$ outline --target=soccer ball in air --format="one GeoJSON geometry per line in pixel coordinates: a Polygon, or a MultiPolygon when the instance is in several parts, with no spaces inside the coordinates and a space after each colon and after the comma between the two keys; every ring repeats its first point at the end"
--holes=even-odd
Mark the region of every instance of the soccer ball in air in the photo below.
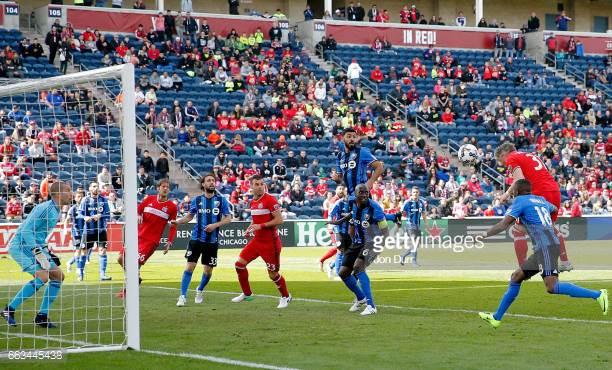
{"type": "Polygon", "coordinates": [[[459,148],[458,153],[458,158],[461,163],[467,166],[471,166],[477,163],[478,157],[478,150],[474,145],[470,144],[464,144],[459,148]]]}

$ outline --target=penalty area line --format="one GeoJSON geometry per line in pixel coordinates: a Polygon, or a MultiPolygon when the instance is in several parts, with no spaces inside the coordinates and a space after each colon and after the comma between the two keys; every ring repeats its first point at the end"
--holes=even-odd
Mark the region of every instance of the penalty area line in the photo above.
{"type": "MultiPolygon", "coordinates": [[[[523,314],[511,314],[507,313],[505,316],[521,318],[535,320],[554,321],[577,323],[587,323],[591,324],[595,323],[611,325],[612,321],[600,320],[590,320],[548,316],[543,316],[523,314]]],[[[466,309],[444,308],[422,307],[405,306],[378,304],[377,307],[388,308],[403,310],[430,312],[440,312],[477,314],[482,311],[466,309]]],[[[351,302],[345,302],[306,298],[293,297],[291,301],[337,305],[351,305],[351,302]]],[[[241,293],[237,292],[219,291],[208,290],[205,292],[210,293],[228,295],[237,295],[241,293]]],[[[155,289],[180,291],[180,289],[176,288],[157,286],[145,286],[140,287],[155,289]]],[[[254,294],[255,297],[274,299],[279,299],[279,296],[260,294],[254,294]]]]}

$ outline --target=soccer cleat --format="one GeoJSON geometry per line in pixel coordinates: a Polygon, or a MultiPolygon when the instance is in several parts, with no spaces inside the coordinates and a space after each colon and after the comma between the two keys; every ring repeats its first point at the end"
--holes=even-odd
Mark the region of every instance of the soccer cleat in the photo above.
{"type": "Polygon", "coordinates": [[[79,274],[77,278],[78,281],[82,281],[84,280],[84,276],[83,274],[79,274]]]}
{"type": "Polygon", "coordinates": [[[281,297],[278,306],[276,307],[280,309],[288,307],[289,301],[290,303],[292,299],[292,295],[291,297],[290,293],[288,297],[281,297]]]}
{"type": "Polygon", "coordinates": [[[36,316],[34,321],[37,326],[44,328],[56,328],[57,326],[48,320],[48,315],[44,313],[38,313],[36,316]]]}
{"type": "Polygon", "coordinates": [[[16,319],[15,321],[14,314],[14,309],[8,306],[5,306],[4,310],[2,312],[2,317],[6,320],[8,325],[11,326],[17,326],[16,319]]]}
{"type": "Polygon", "coordinates": [[[562,272],[568,272],[573,270],[573,266],[570,261],[561,261],[559,267],[559,271],[562,272]]]}
{"type": "Polygon", "coordinates": [[[355,299],[353,302],[353,305],[349,308],[349,312],[357,312],[359,311],[361,306],[367,303],[367,301],[365,297],[364,299],[360,300],[355,299]]]}
{"type": "Polygon", "coordinates": [[[232,302],[237,303],[244,301],[251,301],[255,298],[251,295],[248,296],[243,293],[240,294],[240,295],[236,297],[231,300],[232,302]]]}
{"type": "Polygon", "coordinates": [[[412,266],[416,268],[420,267],[421,266],[414,258],[412,261],[412,266]]]}
{"type": "Polygon", "coordinates": [[[112,277],[108,276],[105,275],[105,276],[100,277],[100,281],[108,281],[112,280],[112,277]]]}
{"type": "Polygon", "coordinates": [[[483,320],[489,323],[493,328],[497,328],[501,325],[501,321],[500,320],[496,320],[491,313],[479,312],[479,317],[483,320]]]}
{"type": "Polygon", "coordinates": [[[400,261],[400,265],[403,266],[405,265],[405,257],[402,256],[400,261]]]}
{"type": "Polygon", "coordinates": [[[328,277],[330,280],[333,279],[335,271],[334,267],[330,264],[324,267],[326,268],[328,277]]]}
{"type": "Polygon", "coordinates": [[[600,292],[601,292],[600,296],[596,299],[600,306],[604,315],[608,314],[609,305],[608,290],[606,289],[601,289],[600,292]]]}
{"type": "Polygon", "coordinates": [[[184,295],[180,295],[176,304],[177,307],[182,307],[186,305],[186,297],[184,295]]]}
{"type": "Polygon", "coordinates": [[[72,272],[71,265],[72,264],[68,264],[67,267],[66,271],[67,273],[71,273],[72,272]]]}
{"type": "Polygon", "coordinates": [[[362,316],[372,315],[377,313],[377,308],[370,305],[367,305],[363,312],[360,313],[361,317],[362,316]]]}
{"type": "Polygon", "coordinates": [[[204,291],[196,290],[195,302],[196,304],[200,304],[203,303],[204,299],[203,292],[204,291]]]}
{"type": "Polygon", "coordinates": [[[324,264],[323,262],[319,262],[319,270],[322,272],[324,272],[324,264]]]}

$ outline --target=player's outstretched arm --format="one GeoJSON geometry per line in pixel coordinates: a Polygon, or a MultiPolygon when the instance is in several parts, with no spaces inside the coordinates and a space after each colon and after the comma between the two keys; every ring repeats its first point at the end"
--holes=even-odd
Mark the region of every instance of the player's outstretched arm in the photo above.
{"type": "Polygon", "coordinates": [[[483,238],[485,238],[496,235],[506,230],[513,224],[517,221],[516,220],[513,216],[506,215],[503,219],[484,233],[483,238]]]}
{"type": "Polygon", "coordinates": [[[381,177],[384,171],[384,164],[381,160],[376,160],[369,165],[374,169],[373,173],[366,183],[366,185],[368,189],[372,189],[374,182],[381,177]]]}
{"type": "Polygon", "coordinates": [[[211,232],[218,228],[219,228],[231,222],[232,218],[232,216],[230,215],[225,215],[219,222],[210,224],[206,226],[205,231],[210,233],[211,232]]]}
{"type": "Polygon", "coordinates": [[[178,219],[172,220],[169,222],[173,225],[179,225],[189,223],[195,216],[194,214],[190,213],[189,213],[183,217],[178,219]]]}
{"type": "Polygon", "coordinates": [[[501,203],[505,203],[509,198],[513,197],[516,193],[516,182],[521,179],[525,179],[522,171],[521,168],[516,168],[511,175],[513,182],[506,192],[500,196],[500,201],[501,203]]]}

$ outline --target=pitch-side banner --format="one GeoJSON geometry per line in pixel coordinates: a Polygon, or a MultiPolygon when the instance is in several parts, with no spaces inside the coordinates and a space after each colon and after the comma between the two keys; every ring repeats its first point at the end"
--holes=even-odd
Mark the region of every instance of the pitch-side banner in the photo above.
{"type": "MultiPolygon", "coordinates": [[[[285,222],[278,230],[284,247],[312,247],[331,246],[332,242],[328,225],[322,220],[291,220],[285,222]]],[[[560,230],[566,240],[612,240],[612,217],[585,217],[583,218],[559,218],[558,225],[560,230]]],[[[470,218],[459,220],[449,219],[429,220],[426,235],[437,236],[477,236],[498,222],[501,218],[470,218]]],[[[243,248],[250,239],[244,234],[250,222],[234,222],[221,229],[219,239],[220,248],[243,248]]],[[[61,227],[54,229],[47,242],[50,249],[56,252],[72,252],[72,239],[69,232],[64,233],[61,227]]],[[[123,228],[121,223],[110,223],[108,231],[109,241],[108,245],[109,251],[119,251],[123,249],[123,228]]],[[[0,224],[0,254],[6,254],[10,243],[16,232],[19,224],[0,224]]],[[[185,249],[190,239],[194,224],[179,225],[173,249],[185,249]]],[[[506,232],[487,240],[491,242],[512,242],[511,234],[506,232]]],[[[162,244],[166,243],[164,237],[162,244]]]]}

